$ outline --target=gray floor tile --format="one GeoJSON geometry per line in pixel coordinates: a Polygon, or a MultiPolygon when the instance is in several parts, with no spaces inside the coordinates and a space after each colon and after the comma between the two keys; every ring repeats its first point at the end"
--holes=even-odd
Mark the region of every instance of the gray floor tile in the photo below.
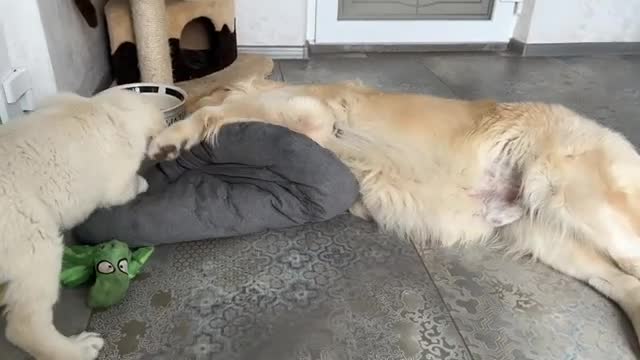
{"type": "Polygon", "coordinates": [[[464,98],[479,98],[490,97],[503,101],[526,100],[543,100],[554,99],[558,94],[565,93],[572,88],[578,78],[577,74],[568,71],[569,67],[555,59],[543,58],[523,58],[490,54],[446,54],[444,55],[426,55],[422,57],[422,62],[434,73],[453,90],[456,96],[464,98]]]}
{"type": "Polygon", "coordinates": [[[278,61],[274,61],[274,64],[272,72],[270,76],[269,75],[269,79],[276,81],[283,81],[283,77],[282,72],[280,67],[280,63],[278,61]]]}
{"type": "Polygon", "coordinates": [[[423,253],[425,264],[448,306],[457,325],[475,359],[635,359],[638,352],[634,333],[629,322],[616,306],[585,284],[555,271],[539,263],[511,260],[494,251],[478,247],[464,248],[437,248],[428,250],[423,253]]]}
{"type": "Polygon", "coordinates": [[[423,93],[447,97],[453,95],[448,87],[429,71],[425,67],[420,61],[420,56],[408,56],[401,54],[370,55],[364,54],[353,54],[351,55],[330,55],[314,57],[307,61],[281,61],[280,64],[285,81],[296,84],[305,83],[322,83],[352,80],[360,80],[367,85],[382,88],[388,91],[399,91],[423,93]]]}
{"type": "Polygon", "coordinates": [[[640,103],[640,61],[638,57],[618,56],[596,58],[588,57],[562,58],[524,58],[487,54],[450,55],[424,56],[422,62],[451,88],[457,96],[465,98],[495,98],[502,101],[542,101],[562,104],[599,121],[607,126],[622,132],[636,144],[640,144],[640,119],[637,114],[640,103]]]}
{"type": "Polygon", "coordinates": [[[154,255],[142,278],[134,282],[124,303],[93,315],[89,329],[105,334],[108,342],[101,359],[245,359],[286,360],[290,359],[373,360],[437,359],[470,360],[470,356],[420,258],[410,243],[379,232],[375,226],[346,215],[325,223],[237,238],[194,242],[162,247],[154,255]]]}
{"type": "Polygon", "coordinates": [[[640,145],[640,56],[605,56],[601,57],[581,57],[563,58],[559,60],[565,64],[574,72],[578,74],[582,80],[574,90],[580,97],[580,101],[576,103],[578,110],[600,121],[604,124],[620,131],[632,140],[636,145],[640,145]]]}

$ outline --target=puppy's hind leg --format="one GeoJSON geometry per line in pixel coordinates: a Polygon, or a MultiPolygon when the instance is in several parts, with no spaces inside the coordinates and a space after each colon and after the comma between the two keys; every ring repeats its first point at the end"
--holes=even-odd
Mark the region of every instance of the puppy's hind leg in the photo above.
{"type": "Polygon", "coordinates": [[[103,341],[98,334],[84,332],[72,337],[66,337],[57,331],[53,323],[53,307],[57,300],[59,292],[59,276],[61,268],[63,241],[60,235],[47,234],[51,237],[43,237],[39,234],[34,234],[32,239],[18,239],[35,245],[9,255],[15,255],[10,262],[17,265],[9,269],[9,280],[4,297],[3,302],[6,306],[6,336],[9,341],[38,359],[65,360],[92,360],[96,358],[103,345],[103,341]]]}

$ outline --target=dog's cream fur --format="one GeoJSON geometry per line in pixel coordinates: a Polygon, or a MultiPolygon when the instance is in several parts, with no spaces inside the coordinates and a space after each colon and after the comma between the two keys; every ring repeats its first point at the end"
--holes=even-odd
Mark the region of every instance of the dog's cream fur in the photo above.
{"type": "Polygon", "coordinates": [[[630,317],[638,334],[640,327],[640,156],[624,137],[562,106],[537,103],[497,103],[489,101],[464,101],[409,94],[386,93],[351,83],[324,85],[291,86],[280,83],[257,81],[229,87],[202,102],[223,101],[215,106],[205,106],[188,119],[173,125],[153,140],[148,155],[158,158],[175,157],[181,148],[187,148],[208,136],[215,136],[220,127],[231,122],[252,119],[283,125],[308,136],[336,153],[353,171],[361,184],[361,201],[352,208],[353,214],[374,219],[380,226],[413,240],[420,249],[430,238],[443,244],[485,242],[498,238],[505,241],[510,253],[528,254],[562,272],[586,282],[618,303],[630,317]]]}
{"type": "Polygon", "coordinates": [[[94,209],[125,203],[147,188],[146,180],[136,174],[145,153],[149,139],[160,132],[165,126],[162,114],[151,105],[143,102],[138,94],[111,90],[90,99],[70,94],[57,95],[37,111],[0,128],[0,234],[0,284],[4,284],[5,290],[0,299],[5,308],[7,323],[6,338],[38,359],[73,360],[95,359],[104,342],[97,333],[84,333],[68,338],[57,332],[52,321],[52,309],[58,297],[63,243],[61,231],[69,229],[84,220],[94,209]]]}

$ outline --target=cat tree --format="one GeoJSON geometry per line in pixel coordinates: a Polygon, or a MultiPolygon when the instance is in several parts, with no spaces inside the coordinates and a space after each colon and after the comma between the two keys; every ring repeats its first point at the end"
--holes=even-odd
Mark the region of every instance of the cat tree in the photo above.
{"type": "Polygon", "coordinates": [[[112,66],[114,78],[118,84],[123,84],[142,81],[168,84],[198,78],[220,70],[230,65],[237,57],[237,48],[235,24],[235,0],[111,0],[104,6],[110,40],[112,66]]]}
{"type": "Polygon", "coordinates": [[[168,43],[167,28],[166,5],[164,1],[152,0],[132,0],[130,3],[135,37],[136,43],[145,45],[143,46],[137,45],[138,66],[140,71],[141,80],[145,82],[164,83],[173,84],[173,78],[170,57],[170,52],[168,43]]]}

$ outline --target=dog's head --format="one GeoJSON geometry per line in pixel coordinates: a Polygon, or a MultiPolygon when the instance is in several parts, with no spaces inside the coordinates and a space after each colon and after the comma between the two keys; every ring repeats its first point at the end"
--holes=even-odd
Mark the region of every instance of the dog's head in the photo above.
{"type": "Polygon", "coordinates": [[[95,96],[96,101],[101,102],[117,109],[123,115],[114,120],[137,135],[141,135],[146,141],[160,133],[167,125],[162,112],[151,102],[143,95],[132,91],[119,89],[110,89],[95,96]]]}

